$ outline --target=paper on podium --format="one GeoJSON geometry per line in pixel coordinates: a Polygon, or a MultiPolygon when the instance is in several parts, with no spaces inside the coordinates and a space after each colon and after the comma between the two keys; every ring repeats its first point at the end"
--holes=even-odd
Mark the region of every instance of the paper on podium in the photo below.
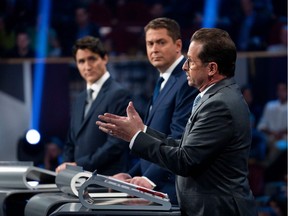
{"type": "Polygon", "coordinates": [[[111,177],[98,174],[95,171],[90,178],[82,184],[79,190],[79,198],[82,205],[89,209],[108,209],[131,210],[169,210],[171,209],[171,204],[168,195],[164,193],[158,191],[152,190],[133,184],[122,181],[111,177]],[[88,188],[94,187],[99,185],[108,188],[121,192],[126,193],[128,196],[124,198],[113,198],[109,197],[97,198],[92,197],[88,190],[88,188]]]}
{"type": "MultiPolygon", "coordinates": [[[[65,169],[57,174],[55,182],[57,186],[63,193],[74,196],[78,197],[78,191],[81,185],[88,179],[92,176],[92,172],[84,171],[82,167],[78,166],[75,166],[67,165],[66,169],[65,169]]],[[[89,194],[93,197],[125,197],[129,196],[125,193],[118,193],[120,192],[114,193],[107,193],[107,189],[103,188],[97,188],[97,192],[92,192],[89,194]]]]}

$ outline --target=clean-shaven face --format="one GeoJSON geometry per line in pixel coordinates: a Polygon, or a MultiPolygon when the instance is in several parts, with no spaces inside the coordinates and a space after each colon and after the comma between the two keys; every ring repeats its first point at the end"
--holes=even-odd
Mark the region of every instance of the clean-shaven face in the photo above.
{"type": "Polygon", "coordinates": [[[90,86],[92,84],[101,78],[106,71],[106,65],[108,61],[108,57],[106,56],[102,59],[99,54],[94,53],[88,49],[78,49],[76,55],[76,64],[81,76],[82,76],[90,86]]]}
{"type": "Polygon", "coordinates": [[[163,72],[167,70],[179,56],[181,53],[182,43],[180,39],[178,40],[174,43],[172,39],[168,34],[167,30],[164,28],[160,28],[162,29],[149,29],[146,33],[146,49],[148,58],[151,64],[155,67],[161,72],[163,72]]]}
{"type": "Polygon", "coordinates": [[[200,89],[207,85],[208,81],[208,75],[209,71],[206,63],[204,65],[198,57],[202,49],[202,44],[192,41],[189,46],[189,48],[187,54],[187,59],[182,68],[186,73],[187,77],[188,85],[191,86],[195,87],[198,89],[200,89]]]}

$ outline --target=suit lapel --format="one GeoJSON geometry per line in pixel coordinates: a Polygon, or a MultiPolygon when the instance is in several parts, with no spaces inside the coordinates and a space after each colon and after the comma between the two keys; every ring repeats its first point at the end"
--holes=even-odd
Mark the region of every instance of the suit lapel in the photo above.
{"type": "MultiPolygon", "coordinates": [[[[195,110],[191,115],[188,122],[189,124],[190,123],[189,127],[186,128],[190,131],[194,121],[194,118],[199,109],[206,100],[210,98],[215,94],[221,89],[233,84],[235,84],[235,82],[234,78],[227,78],[229,79],[225,79],[217,83],[208,90],[203,96],[195,108],[195,110]]],[[[188,125],[187,123],[187,127],[188,125]]]]}
{"type": "Polygon", "coordinates": [[[171,89],[175,85],[177,81],[177,77],[178,73],[184,73],[181,68],[182,68],[182,66],[185,61],[185,59],[182,59],[179,64],[175,67],[167,82],[164,87],[161,91],[154,104],[152,107],[151,111],[150,109],[151,105],[151,98],[150,100],[148,110],[147,112],[148,116],[149,117],[145,118],[145,124],[149,125],[155,113],[155,109],[156,111],[160,105],[161,106],[162,103],[165,98],[168,94],[171,89]]]}
{"type": "Polygon", "coordinates": [[[103,85],[100,90],[96,98],[93,102],[89,111],[85,119],[83,119],[83,115],[85,107],[85,100],[86,96],[84,96],[84,104],[82,108],[82,112],[80,113],[81,117],[77,116],[77,123],[79,123],[79,119],[80,119],[81,119],[80,124],[76,124],[79,125],[80,125],[76,136],[80,133],[81,129],[85,126],[86,122],[89,121],[89,120],[97,107],[103,100],[112,80],[111,81],[111,76],[103,85]]]}
{"type": "Polygon", "coordinates": [[[86,101],[86,90],[81,93],[80,92],[79,98],[76,102],[75,109],[74,107],[75,124],[75,130],[77,134],[81,130],[83,122],[83,118],[84,112],[86,101]]]}
{"type": "MultiPolygon", "coordinates": [[[[149,113],[147,121],[147,124],[149,124],[155,113],[155,112],[163,102],[167,96],[171,88],[175,85],[176,81],[175,77],[171,75],[164,87],[161,91],[155,102],[152,107],[152,108],[149,113]]],[[[151,106],[151,101],[150,104],[151,106]]]]}

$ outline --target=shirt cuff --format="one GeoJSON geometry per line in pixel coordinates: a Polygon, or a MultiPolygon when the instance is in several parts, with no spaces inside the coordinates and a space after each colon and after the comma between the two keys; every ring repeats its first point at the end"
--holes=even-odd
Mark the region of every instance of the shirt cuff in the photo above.
{"type": "MultiPolygon", "coordinates": [[[[129,147],[131,150],[133,146],[136,138],[141,131],[140,129],[132,138],[129,145],[129,147]]],[[[147,126],[145,124],[144,127],[143,131],[145,134],[147,130],[147,126]]]]}

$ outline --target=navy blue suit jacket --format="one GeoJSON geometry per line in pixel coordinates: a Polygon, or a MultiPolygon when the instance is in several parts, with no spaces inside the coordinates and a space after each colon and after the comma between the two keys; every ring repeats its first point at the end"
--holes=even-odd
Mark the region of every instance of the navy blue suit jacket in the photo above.
{"type": "MultiPolygon", "coordinates": [[[[157,98],[150,111],[151,100],[150,102],[144,123],[151,128],[155,129],[176,139],[180,139],[184,131],[188,119],[190,115],[194,99],[198,92],[195,88],[189,86],[187,82],[186,73],[182,70],[182,66],[186,59],[183,59],[176,67],[173,71],[167,82],[157,98]]],[[[171,203],[176,204],[177,200],[175,186],[175,175],[169,171],[155,164],[142,159],[140,159],[140,162],[136,163],[134,167],[128,173],[132,176],[145,176],[151,180],[158,186],[154,189],[168,194],[170,199],[171,203]]]]}
{"type": "Polygon", "coordinates": [[[98,95],[94,101],[85,119],[83,118],[87,93],[86,89],[80,93],[76,100],[72,110],[70,127],[67,142],[64,148],[64,161],[71,162],[76,162],[78,166],[82,166],[84,170],[91,171],[97,170],[98,173],[108,175],[112,175],[121,172],[127,172],[128,166],[128,151],[129,153],[128,143],[102,132],[96,124],[99,115],[107,112],[116,114],[121,116],[126,115],[126,107],[130,100],[129,93],[114,80],[110,77],[103,85],[98,95]]]}

